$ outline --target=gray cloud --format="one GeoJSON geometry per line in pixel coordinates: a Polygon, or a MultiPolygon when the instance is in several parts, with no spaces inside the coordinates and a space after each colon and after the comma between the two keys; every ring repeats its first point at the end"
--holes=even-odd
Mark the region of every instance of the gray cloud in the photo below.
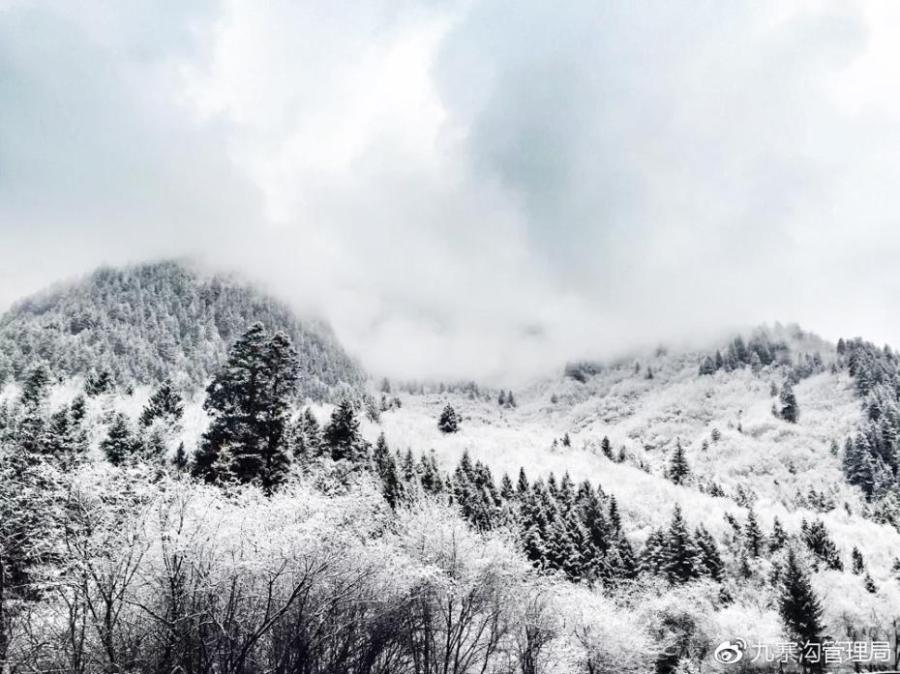
{"type": "Polygon", "coordinates": [[[404,375],[451,374],[500,377],[537,371],[567,358],[606,353],[640,344],[708,335],[730,326],[793,319],[830,337],[853,333],[900,344],[900,321],[888,313],[899,279],[892,266],[900,245],[894,184],[900,177],[900,69],[891,34],[900,19],[888,2],[787,7],[782,3],[567,3],[563,9],[532,1],[259,3],[227,2],[115,5],[14,2],[0,7],[0,303],[97,264],[188,254],[218,266],[241,269],[302,308],[325,314],[345,342],[374,370],[404,375]]]}

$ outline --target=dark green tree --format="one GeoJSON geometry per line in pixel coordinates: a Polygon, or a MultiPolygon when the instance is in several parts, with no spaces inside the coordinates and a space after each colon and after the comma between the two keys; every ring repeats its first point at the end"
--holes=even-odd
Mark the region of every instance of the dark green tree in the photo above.
{"type": "MultiPolygon", "coordinates": [[[[779,600],[779,613],[791,638],[802,644],[822,644],[824,628],[822,622],[823,610],[812,586],[809,576],[802,567],[793,548],[789,548],[786,566],[782,573],[781,594],[779,600]]],[[[811,662],[804,659],[801,652],[801,665],[806,672],[820,672],[825,670],[822,662],[811,662]]]]}
{"type": "Polygon", "coordinates": [[[761,553],[763,545],[763,534],[758,523],[754,510],[750,507],[747,521],[744,530],[744,535],[746,547],[749,554],[753,557],[759,557],[761,553]]]}
{"type": "Polygon", "coordinates": [[[222,481],[228,475],[241,482],[258,482],[268,494],[286,478],[290,459],[286,449],[286,434],[289,404],[296,390],[298,369],[296,353],[287,337],[282,332],[269,337],[261,323],[255,323],[232,345],[228,359],[208,387],[204,408],[212,418],[196,456],[193,472],[209,481],[222,481]]]}
{"type": "Polygon", "coordinates": [[[724,564],[713,536],[703,527],[701,526],[696,529],[694,538],[698,552],[698,559],[701,572],[716,581],[722,581],[724,577],[724,564]]]}
{"type": "Polygon", "coordinates": [[[332,413],[331,419],[324,429],[323,437],[325,445],[329,450],[333,460],[339,460],[358,461],[365,453],[365,448],[359,430],[359,423],[352,404],[349,400],[343,399],[332,413]]]}
{"type": "Polygon", "coordinates": [[[782,387],[780,395],[780,415],[782,419],[791,423],[796,423],[799,418],[799,412],[797,400],[793,390],[793,385],[788,378],[782,387]]]}
{"type": "Polygon", "coordinates": [[[181,395],[175,391],[170,381],[165,380],[156,390],[145,405],[140,418],[141,425],[145,427],[149,426],[158,419],[170,422],[177,422],[183,417],[184,405],[181,395]]]}
{"type": "Polygon", "coordinates": [[[666,534],[664,572],[668,580],[673,583],[684,583],[698,577],[698,552],[682,515],[680,506],[676,505],[670,525],[666,534]]]}
{"type": "Polygon", "coordinates": [[[852,565],[852,573],[856,575],[861,575],[865,570],[865,562],[862,554],[858,547],[854,546],[851,553],[852,565]]]}
{"type": "Polygon", "coordinates": [[[680,485],[684,483],[690,474],[690,468],[687,461],[684,450],[680,442],[676,440],[676,446],[671,459],[668,469],[668,476],[670,480],[676,484],[680,485]]]}
{"type": "Polygon", "coordinates": [[[604,456],[611,461],[615,460],[610,440],[607,436],[604,436],[601,441],[601,450],[604,456]]]}
{"type": "Polygon", "coordinates": [[[459,418],[454,408],[448,403],[443,409],[438,422],[438,427],[442,432],[447,434],[457,432],[459,427],[459,418]]]}
{"type": "Polygon", "coordinates": [[[141,449],[141,442],[135,438],[127,417],[121,413],[117,413],[113,418],[105,438],[100,444],[101,449],[112,464],[118,467],[139,453],[141,449]]]}

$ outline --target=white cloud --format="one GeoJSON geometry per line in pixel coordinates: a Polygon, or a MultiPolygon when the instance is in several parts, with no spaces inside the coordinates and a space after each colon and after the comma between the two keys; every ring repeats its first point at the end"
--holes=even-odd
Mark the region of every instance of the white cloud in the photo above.
{"type": "Polygon", "coordinates": [[[299,305],[326,314],[343,340],[375,371],[472,375],[533,371],[564,359],[768,320],[796,320],[831,337],[850,333],[900,343],[900,322],[889,311],[900,281],[893,269],[900,243],[895,185],[900,177],[900,90],[896,40],[900,14],[890,2],[823,4],[747,3],[639,4],[568,3],[562,8],[532,1],[268,3],[232,0],[178,4],[164,11],[152,2],[120,5],[20,1],[0,6],[0,302],[98,263],[197,253],[215,264],[244,269],[299,305]]]}

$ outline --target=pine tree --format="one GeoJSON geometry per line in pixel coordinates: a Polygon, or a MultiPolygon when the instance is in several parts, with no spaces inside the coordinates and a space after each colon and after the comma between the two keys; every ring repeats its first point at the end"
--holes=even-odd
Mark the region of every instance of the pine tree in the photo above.
{"type": "Polygon", "coordinates": [[[448,403],[443,409],[438,422],[438,427],[443,433],[448,434],[458,432],[459,420],[456,412],[452,406],[448,403]]]}
{"type": "Polygon", "coordinates": [[[748,553],[755,558],[760,556],[763,544],[763,535],[757,520],[754,510],[750,507],[747,522],[744,529],[745,542],[748,553]]]}
{"type": "Polygon", "coordinates": [[[240,482],[259,482],[267,493],[271,493],[286,477],[290,461],[286,448],[289,403],[296,391],[298,368],[296,352],[284,333],[277,333],[269,339],[261,323],[255,323],[232,346],[226,363],[215,376],[208,387],[204,408],[212,418],[194,462],[194,474],[210,481],[222,481],[227,473],[240,482]]]}
{"type": "Polygon", "coordinates": [[[46,450],[47,438],[47,398],[50,386],[50,378],[48,370],[44,364],[38,364],[29,371],[23,383],[21,396],[22,414],[16,430],[16,441],[26,452],[41,453],[46,450]]]}
{"type": "Polygon", "coordinates": [[[103,369],[98,373],[93,373],[88,376],[84,384],[85,393],[90,397],[94,397],[108,393],[112,390],[113,386],[112,376],[108,370],[103,369]]]}
{"type": "Polygon", "coordinates": [[[571,439],[567,431],[563,436],[562,441],[562,445],[565,447],[571,447],[571,439]]]}
{"type": "Polygon", "coordinates": [[[524,468],[520,467],[516,488],[517,496],[522,499],[530,490],[529,484],[524,468]]]}
{"type": "Polygon", "coordinates": [[[695,540],[698,552],[698,560],[703,573],[718,582],[722,581],[724,577],[724,564],[715,541],[712,536],[704,527],[700,526],[695,531],[695,540]]]}
{"type": "Polygon", "coordinates": [[[844,568],[837,548],[827,531],[824,523],[819,520],[809,523],[804,520],[801,525],[803,539],[809,549],[818,559],[826,564],[827,568],[840,571],[844,568]]]}
{"type": "Polygon", "coordinates": [[[579,506],[582,520],[586,528],[591,545],[602,555],[606,553],[611,546],[610,541],[618,536],[619,532],[615,528],[610,526],[609,522],[603,511],[602,503],[588,483],[586,489],[579,491],[579,506]]]}
{"type": "Polygon", "coordinates": [[[358,459],[363,450],[362,439],[359,430],[359,423],[351,402],[345,399],[333,411],[330,421],[324,430],[323,436],[325,445],[329,448],[333,460],[345,460],[354,461],[358,459]]]}
{"type": "Polygon", "coordinates": [[[799,418],[799,411],[796,397],[793,390],[793,386],[789,378],[783,385],[780,396],[780,417],[786,421],[792,423],[796,423],[799,418]]]}
{"type": "Polygon", "coordinates": [[[698,551],[691,537],[683,518],[680,506],[675,505],[673,517],[665,537],[665,553],[664,572],[669,581],[673,583],[684,583],[698,576],[698,551]]]}
{"type": "Polygon", "coordinates": [[[861,575],[865,569],[865,562],[862,554],[858,547],[854,546],[851,553],[852,563],[852,573],[856,575],[861,575]]]}
{"type": "Polygon", "coordinates": [[[616,573],[621,578],[628,580],[632,580],[637,577],[638,571],[638,563],[635,554],[631,545],[627,538],[623,535],[619,535],[615,548],[617,555],[616,573]]]}
{"type": "Polygon", "coordinates": [[[294,456],[300,458],[310,458],[318,456],[322,453],[324,444],[322,436],[322,432],[318,421],[310,408],[306,407],[304,411],[300,416],[295,425],[294,432],[294,456]]]}
{"type": "Polygon", "coordinates": [[[868,572],[864,576],[864,586],[867,591],[872,594],[876,594],[878,591],[877,585],[876,585],[868,572]]]}
{"type": "Polygon", "coordinates": [[[770,552],[774,552],[783,548],[787,543],[787,535],[779,519],[775,516],[773,523],[773,529],[769,543],[769,548],[770,552]]]}
{"type": "Polygon", "coordinates": [[[652,531],[646,540],[641,553],[639,567],[642,572],[655,575],[664,573],[666,565],[666,537],[664,531],[657,529],[652,531]]]}
{"type": "Polygon", "coordinates": [[[609,502],[609,520],[613,531],[617,534],[621,532],[622,527],[621,518],[619,512],[616,498],[611,495],[609,502]]]}
{"type": "MultiPolygon", "coordinates": [[[[779,612],[787,630],[792,639],[801,644],[821,644],[824,630],[822,622],[823,609],[813,589],[809,576],[801,566],[794,550],[790,548],[788,553],[787,562],[782,574],[782,587],[779,602],[779,612]]],[[[801,654],[801,664],[806,671],[819,672],[825,670],[821,663],[804,661],[801,654]]]]}
{"type": "Polygon", "coordinates": [[[148,401],[142,412],[140,419],[141,425],[146,427],[151,425],[155,419],[161,419],[170,422],[176,422],[182,418],[184,409],[182,398],[174,389],[171,383],[167,379],[157,389],[148,401]]]}
{"type": "Polygon", "coordinates": [[[701,376],[706,375],[711,375],[715,373],[716,369],[715,363],[710,356],[706,356],[701,363],[699,369],[699,373],[701,376]]]}
{"type": "Polygon", "coordinates": [[[609,460],[613,461],[614,459],[611,443],[608,437],[604,436],[601,441],[601,451],[609,460]]]}
{"type": "Polygon", "coordinates": [[[140,443],[134,436],[127,418],[123,413],[116,413],[104,439],[99,445],[111,464],[117,466],[121,465],[138,453],[140,449],[140,443]]]}
{"type": "Polygon", "coordinates": [[[177,448],[172,461],[174,467],[179,471],[185,471],[188,466],[188,456],[183,442],[180,442],[177,448]]]}
{"type": "Polygon", "coordinates": [[[500,484],[500,494],[501,498],[507,501],[512,500],[515,496],[515,488],[511,479],[507,473],[503,473],[500,484]]]}
{"type": "Polygon", "coordinates": [[[690,474],[690,468],[687,462],[684,450],[680,442],[676,440],[676,446],[671,459],[668,470],[668,476],[670,480],[676,484],[680,485],[684,483],[690,474]]]}
{"type": "Polygon", "coordinates": [[[388,452],[384,457],[379,472],[382,483],[382,492],[385,499],[393,510],[402,502],[405,491],[394,457],[388,452]]]}
{"type": "Polygon", "coordinates": [[[507,399],[506,401],[506,395],[505,391],[501,389],[501,390],[498,397],[498,404],[501,408],[506,406],[507,399]]]}

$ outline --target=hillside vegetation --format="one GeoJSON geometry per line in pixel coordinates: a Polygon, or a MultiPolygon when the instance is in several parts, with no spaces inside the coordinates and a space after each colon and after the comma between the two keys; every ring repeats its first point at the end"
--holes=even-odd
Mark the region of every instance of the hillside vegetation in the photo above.
{"type": "Polygon", "coordinates": [[[44,362],[55,377],[110,375],[117,385],[153,384],[169,379],[182,388],[201,387],[224,361],[228,346],[256,320],[287,334],[301,356],[301,394],[319,399],[359,388],[365,378],[358,365],[343,351],[328,326],[316,320],[301,321],[283,304],[232,277],[208,275],[173,261],[119,269],[101,269],[79,282],[60,286],[20,302],[0,318],[0,381],[22,378],[27,369],[37,362],[44,362]]]}
{"type": "MultiPolygon", "coordinates": [[[[466,383],[383,382],[366,392],[348,389],[331,403],[300,404],[295,391],[309,379],[344,382],[337,374],[310,375],[306,352],[278,327],[255,323],[233,335],[225,358],[211,369],[205,392],[188,395],[168,381],[131,387],[100,387],[96,377],[57,380],[51,358],[33,361],[0,396],[0,659],[10,671],[409,673],[686,673],[736,671],[713,654],[721,643],[822,645],[858,640],[888,644],[885,664],[896,667],[900,598],[895,474],[889,461],[894,415],[894,355],[859,341],[832,346],[794,328],[766,329],[704,352],[651,354],[617,362],[572,364],[564,372],[513,392],[466,383]],[[862,479],[869,465],[878,467],[878,488],[862,479]],[[879,442],[859,451],[877,427],[879,442]]],[[[786,665],[746,657],[737,671],[824,671],[805,651],[786,665]]],[[[835,671],[851,671],[860,663],[846,659],[835,671]]]]}

